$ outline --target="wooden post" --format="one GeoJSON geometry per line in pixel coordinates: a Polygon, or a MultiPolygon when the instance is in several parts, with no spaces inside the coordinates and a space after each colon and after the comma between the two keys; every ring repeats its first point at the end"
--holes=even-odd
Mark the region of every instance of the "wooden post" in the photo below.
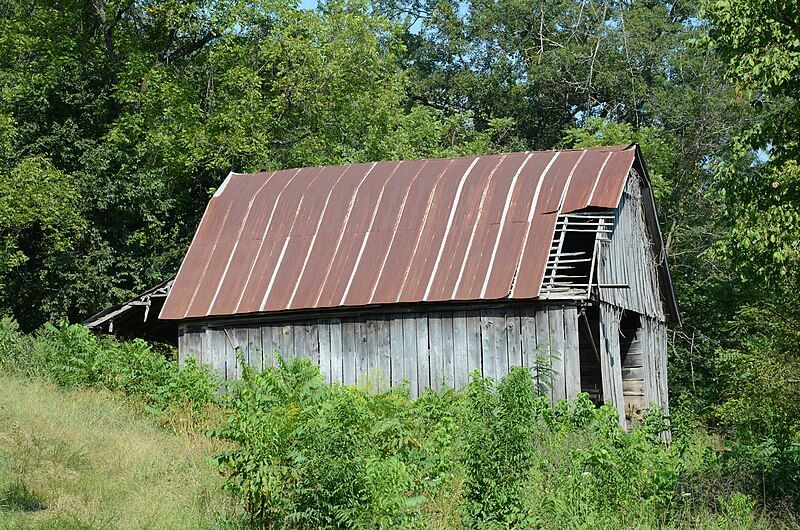
{"type": "Polygon", "coordinates": [[[619,339],[619,330],[620,310],[604,304],[600,304],[600,334],[601,356],[601,367],[604,401],[613,405],[617,410],[620,425],[625,429],[626,421],[624,407],[624,399],[622,385],[622,376],[619,339]]]}

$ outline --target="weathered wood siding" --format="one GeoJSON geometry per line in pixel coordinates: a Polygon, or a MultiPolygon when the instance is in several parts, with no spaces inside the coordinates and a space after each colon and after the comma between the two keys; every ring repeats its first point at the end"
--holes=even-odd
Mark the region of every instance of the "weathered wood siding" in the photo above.
{"type": "Polygon", "coordinates": [[[578,343],[578,314],[576,306],[556,304],[479,309],[377,314],[283,321],[209,323],[181,325],[179,344],[180,361],[190,356],[215,367],[222,378],[234,379],[242,375],[236,354],[237,347],[245,361],[259,369],[273,365],[276,353],[289,357],[306,358],[318,364],[327,381],[378,389],[396,386],[408,380],[412,395],[416,396],[429,387],[437,389],[447,386],[462,388],[468,383],[470,371],[477,370],[484,376],[503,378],[513,366],[535,367],[537,356],[547,360],[552,375],[551,396],[553,400],[574,398],[580,391],[580,359],[578,343]]]}
{"type": "Polygon", "coordinates": [[[644,216],[642,193],[642,180],[635,171],[631,171],[619,205],[615,212],[614,224],[610,242],[601,243],[601,251],[598,266],[598,278],[601,284],[625,284],[630,288],[600,288],[600,299],[610,304],[664,321],[665,317],[659,289],[657,266],[658,261],[653,251],[652,236],[648,231],[644,216]]]}
{"type": "Polygon", "coordinates": [[[620,330],[623,311],[619,308],[601,302],[600,309],[600,340],[602,380],[604,401],[615,406],[619,414],[620,424],[629,426],[630,419],[637,418],[651,404],[659,405],[667,415],[669,411],[667,384],[667,326],[658,320],[637,314],[638,323],[636,329],[620,330]],[[634,333],[626,338],[625,333],[634,333]]]}

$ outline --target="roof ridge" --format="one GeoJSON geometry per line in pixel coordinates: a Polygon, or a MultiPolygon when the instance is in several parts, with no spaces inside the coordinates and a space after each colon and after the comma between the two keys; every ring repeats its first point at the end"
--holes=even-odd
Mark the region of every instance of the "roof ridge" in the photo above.
{"type": "Polygon", "coordinates": [[[611,151],[615,152],[624,151],[638,145],[634,143],[621,144],[598,146],[536,150],[510,151],[501,151],[489,153],[472,155],[465,155],[450,157],[429,157],[364,161],[306,166],[285,167],[255,171],[230,171],[231,174],[244,176],[269,174],[278,171],[288,171],[301,169],[337,168],[365,164],[388,164],[415,161],[421,162],[466,160],[487,157],[529,154],[540,154],[560,152],[599,151],[611,151]]]}

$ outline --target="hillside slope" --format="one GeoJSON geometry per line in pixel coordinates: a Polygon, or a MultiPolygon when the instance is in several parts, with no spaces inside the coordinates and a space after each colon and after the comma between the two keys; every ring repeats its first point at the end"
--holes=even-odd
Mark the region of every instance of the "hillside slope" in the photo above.
{"type": "Polygon", "coordinates": [[[67,391],[45,382],[2,376],[0,380],[0,528],[206,528],[216,526],[217,515],[222,509],[221,480],[206,455],[214,453],[209,441],[202,437],[177,436],[163,430],[105,391],[67,391]]]}

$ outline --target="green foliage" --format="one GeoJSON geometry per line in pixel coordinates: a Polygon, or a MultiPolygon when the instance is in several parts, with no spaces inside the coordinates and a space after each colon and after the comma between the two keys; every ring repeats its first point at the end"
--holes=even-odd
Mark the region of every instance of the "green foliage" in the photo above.
{"type": "Polygon", "coordinates": [[[59,6],[43,0],[13,0],[0,9],[0,167],[6,174],[0,185],[0,306],[11,311],[26,331],[66,316],[75,321],[175,273],[209,196],[230,170],[243,171],[489,151],[506,135],[510,120],[497,120],[476,132],[470,113],[449,114],[417,104],[406,96],[408,80],[400,64],[404,47],[390,20],[375,14],[364,0],[333,0],[312,11],[288,1],[175,2],[163,0],[145,3],[105,0],[59,6]]]}
{"type": "Polygon", "coordinates": [[[569,147],[575,148],[586,147],[596,147],[636,143],[640,146],[643,156],[648,166],[648,171],[656,198],[659,202],[668,192],[667,179],[676,163],[677,156],[674,149],[664,137],[663,132],[660,128],[653,126],[642,127],[637,130],[630,124],[610,121],[599,118],[588,118],[581,127],[569,127],[565,130],[564,143],[569,147]]]}
{"type": "Polygon", "coordinates": [[[44,505],[35,494],[31,491],[27,485],[18,480],[6,485],[0,492],[0,511],[24,511],[31,512],[45,509],[44,505]]]}
{"type": "Polygon", "coordinates": [[[517,528],[589,525],[610,528],[670,526],[688,523],[735,527],[742,521],[761,526],[753,498],[731,485],[725,458],[712,449],[713,439],[676,421],[673,426],[673,443],[667,447],[660,436],[665,427],[660,410],[650,410],[641,428],[629,434],[619,427],[616,413],[609,407],[596,408],[585,395],[554,407],[540,395],[528,369],[517,368],[497,384],[476,374],[466,391],[427,392],[414,401],[402,390],[375,394],[356,389],[326,385],[317,368],[304,360],[282,361],[260,373],[247,368],[231,402],[231,416],[214,434],[232,447],[216,456],[230,492],[241,501],[248,515],[249,528],[517,528]]]}
{"type": "Polygon", "coordinates": [[[166,359],[162,352],[154,351],[146,342],[137,339],[129,342],[118,342],[110,338],[99,338],[80,325],[46,325],[34,335],[21,334],[14,319],[3,317],[0,321],[0,366],[20,373],[49,379],[61,386],[69,388],[104,388],[128,396],[150,408],[153,413],[160,414],[173,404],[198,411],[216,401],[218,383],[206,366],[200,366],[190,358],[181,369],[176,361],[166,359]]]}
{"type": "Polygon", "coordinates": [[[77,206],[77,193],[69,179],[52,165],[50,161],[41,157],[28,157],[7,170],[9,174],[0,180],[0,310],[8,298],[16,295],[8,290],[8,279],[19,267],[37,265],[28,263],[33,255],[61,256],[73,250],[80,231],[84,225],[77,206]]]}
{"type": "Polygon", "coordinates": [[[774,498],[786,500],[800,506],[800,387],[798,380],[800,365],[797,354],[800,343],[800,323],[794,314],[783,314],[785,304],[777,302],[761,307],[743,307],[730,327],[732,335],[738,339],[737,346],[718,350],[715,361],[722,395],[719,403],[714,409],[714,418],[727,435],[730,458],[761,479],[752,489],[774,498]]]}
{"type": "Polygon", "coordinates": [[[223,440],[236,443],[237,447],[218,456],[221,468],[229,477],[228,490],[244,501],[252,527],[285,526],[299,528],[351,527],[356,528],[389,528],[399,523],[415,501],[406,497],[411,484],[411,477],[406,464],[392,452],[405,452],[407,423],[391,415],[408,401],[394,402],[398,399],[391,394],[375,400],[355,389],[327,386],[317,368],[302,360],[285,361],[279,358],[279,366],[258,373],[246,368],[232,404],[233,413],[215,435],[223,440]]]}
{"type": "Polygon", "coordinates": [[[740,273],[780,291],[784,283],[793,292],[800,283],[800,161],[796,152],[800,144],[800,49],[797,10],[772,0],[741,2],[720,0],[705,2],[705,12],[712,22],[711,30],[705,42],[723,61],[726,76],[738,87],[754,112],[762,118],[732,140],[730,147],[735,159],[720,168],[720,179],[727,193],[728,218],[734,229],[721,246],[723,256],[735,265],[740,273]]]}
{"type": "Polygon", "coordinates": [[[465,497],[467,501],[467,519],[482,525],[492,521],[519,523],[523,511],[524,489],[529,480],[535,457],[534,437],[537,429],[537,416],[548,406],[549,398],[539,396],[533,379],[528,369],[516,367],[501,381],[496,390],[491,379],[474,376],[468,388],[464,459],[466,471],[465,497]]]}
{"type": "Polygon", "coordinates": [[[769,146],[770,151],[779,158],[796,159],[800,127],[800,102],[798,98],[800,87],[800,38],[797,33],[800,26],[796,7],[776,0],[756,0],[748,2],[739,2],[727,0],[715,0],[704,2],[704,13],[712,22],[708,37],[705,41],[722,60],[726,68],[725,74],[752,100],[755,109],[766,109],[765,118],[760,125],[745,135],[751,146],[757,148],[769,146]]]}

